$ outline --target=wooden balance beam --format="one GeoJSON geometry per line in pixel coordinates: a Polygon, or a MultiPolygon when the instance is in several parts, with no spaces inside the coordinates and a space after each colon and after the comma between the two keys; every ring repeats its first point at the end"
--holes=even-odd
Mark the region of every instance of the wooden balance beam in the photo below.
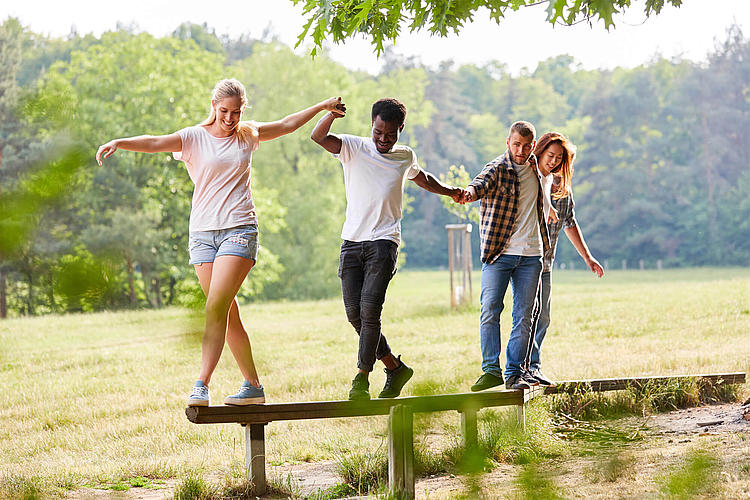
{"type": "Polygon", "coordinates": [[[456,411],[460,413],[462,442],[465,447],[477,446],[477,411],[487,407],[516,406],[518,424],[525,429],[525,405],[534,398],[546,394],[573,393],[621,390],[631,387],[662,383],[681,378],[705,380],[715,385],[745,383],[745,373],[720,374],[585,380],[560,382],[557,387],[536,387],[529,390],[490,390],[482,392],[410,397],[364,401],[321,401],[280,403],[238,406],[187,407],[186,411],[187,419],[196,424],[238,423],[245,427],[245,459],[247,478],[252,482],[254,495],[261,495],[266,492],[265,455],[265,426],[272,421],[359,417],[365,416],[388,415],[388,455],[389,487],[398,491],[407,498],[414,498],[413,439],[413,413],[445,411],[456,411]]]}
{"type": "Polygon", "coordinates": [[[388,428],[388,443],[389,485],[412,498],[414,494],[413,452],[413,413],[447,411],[458,411],[461,415],[462,440],[466,447],[477,444],[477,411],[484,407],[517,406],[518,425],[525,426],[525,404],[533,398],[543,394],[541,387],[530,390],[505,390],[387,399],[375,399],[368,401],[332,401],[302,402],[233,406],[188,407],[185,413],[191,422],[199,424],[224,423],[239,423],[245,427],[247,477],[253,483],[256,496],[266,492],[265,469],[265,447],[264,426],[273,421],[389,415],[388,428]]]}

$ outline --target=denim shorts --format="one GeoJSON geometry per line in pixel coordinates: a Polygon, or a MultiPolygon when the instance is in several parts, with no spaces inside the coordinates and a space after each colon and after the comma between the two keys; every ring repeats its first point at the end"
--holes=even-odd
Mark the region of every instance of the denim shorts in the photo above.
{"type": "Polygon", "coordinates": [[[198,264],[214,262],[215,258],[222,255],[233,255],[256,261],[258,248],[258,230],[257,225],[251,224],[227,229],[204,231],[190,231],[188,249],[190,257],[189,264],[198,264]]]}

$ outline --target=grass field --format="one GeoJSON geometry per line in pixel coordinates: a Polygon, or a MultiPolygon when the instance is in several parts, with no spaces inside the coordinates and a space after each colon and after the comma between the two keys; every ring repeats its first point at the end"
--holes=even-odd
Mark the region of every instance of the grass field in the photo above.
{"type": "MultiPolygon", "coordinates": [[[[44,493],[89,486],[113,486],[141,481],[149,484],[194,473],[229,474],[243,462],[244,443],[240,425],[195,426],[185,419],[183,402],[198,372],[202,320],[201,313],[175,308],[155,310],[13,319],[0,322],[0,375],[2,382],[0,413],[0,485],[27,480],[41,485],[44,493]]],[[[609,272],[601,281],[584,271],[553,272],[552,325],[543,353],[544,372],[556,379],[750,371],[750,268],[609,272]]],[[[346,320],[340,298],[323,301],[261,303],[241,307],[251,338],[268,402],[344,399],[355,371],[356,337],[346,320]]],[[[391,285],[383,316],[384,331],[394,351],[416,370],[405,392],[410,395],[466,391],[480,373],[478,322],[479,273],[474,278],[474,303],[454,312],[448,305],[448,272],[400,272],[391,285]]],[[[270,424],[267,430],[267,456],[270,464],[329,459],[343,453],[382,447],[386,428],[386,417],[270,424]]],[[[218,402],[235,391],[242,380],[227,349],[211,383],[211,397],[218,402]]],[[[457,416],[442,414],[422,423],[420,428],[450,435],[458,426],[457,416]]],[[[371,378],[371,394],[379,390],[385,377],[379,367],[371,378]]],[[[510,306],[500,320],[505,343],[510,321],[510,306]]]]}

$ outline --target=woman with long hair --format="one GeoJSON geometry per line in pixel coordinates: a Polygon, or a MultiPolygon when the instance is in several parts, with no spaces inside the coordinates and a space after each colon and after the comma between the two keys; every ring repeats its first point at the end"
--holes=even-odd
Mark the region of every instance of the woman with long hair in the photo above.
{"type": "Polygon", "coordinates": [[[210,114],[204,122],[167,135],[157,136],[143,136],[115,139],[99,147],[96,156],[98,164],[119,149],[148,153],[173,152],[176,159],[183,161],[195,186],[190,217],[189,244],[190,263],[194,266],[200,284],[206,296],[206,315],[200,372],[187,402],[189,406],[209,406],[208,386],[226,340],[245,380],[238,393],[225,398],[225,404],[242,405],[265,402],[265,395],[254,364],[250,342],[240,315],[236,295],[246,276],[256,262],[258,243],[258,226],[251,188],[251,159],[260,142],[271,140],[295,131],[323,110],[342,116],[346,113],[340,98],[333,97],[276,121],[263,123],[242,120],[242,114],[248,102],[244,86],[236,79],[224,79],[217,83],[212,92],[210,114]]]}
{"type": "Polygon", "coordinates": [[[543,267],[540,282],[539,297],[541,308],[529,356],[529,372],[541,385],[550,386],[555,383],[541,372],[540,350],[550,323],[550,302],[551,287],[550,276],[554,260],[560,229],[564,229],[567,236],[587,265],[599,278],[605,273],[598,261],[591,255],[576,219],[571,185],[576,148],[564,135],[556,132],[548,132],[538,139],[534,152],[537,157],[539,172],[548,181],[547,188],[551,190],[551,205],[557,212],[557,220],[548,222],[549,250],[543,255],[543,267]]]}

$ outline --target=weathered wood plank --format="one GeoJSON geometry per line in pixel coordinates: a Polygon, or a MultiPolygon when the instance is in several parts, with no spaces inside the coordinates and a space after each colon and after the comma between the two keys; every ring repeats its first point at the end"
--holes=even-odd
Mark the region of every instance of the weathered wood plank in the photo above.
{"type": "Polygon", "coordinates": [[[401,405],[396,405],[391,408],[388,423],[388,462],[389,484],[390,489],[396,493],[399,498],[414,499],[414,487],[415,483],[413,461],[413,414],[409,406],[401,405]]]}
{"type": "Polygon", "coordinates": [[[465,393],[389,399],[377,399],[369,401],[340,401],[300,402],[237,406],[188,407],[185,414],[192,423],[265,423],[281,420],[315,419],[383,415],[389,414],[391,407],[398,404],[407,405],[415,412],[427,412],[459,410],[466,408],[479,408],[497,406],[519,405],[525,398],[522,390],[501,390],[472,393],[465,393]]]}
{"type": "Polygon", "coordinates": [[[468,409],[461,412],[460,428],[461,428],[462,445],[467,449],[476,448],[478,441],[477,416],[477,410],[473,409],[468,409]]]}
{"type": "Polygon", "coordinates": [[[265,469],[265,443],[264,430],[265,424],[251,424],[245,426],[245,462],[247,478],[253,485],[253,494],[259,496],[265,494],[267,487],[265,469]]]}
{"type": "Polygon", "coordinates": [[[709,381],[715,384],[741,384],[746,382],[746,376],[744,372],[737,372],[733,373],[690,375],[656,376],[600,379],[563,381],[558,383],[556,387],[546,387],[544,394],[570,393],[592,391],[597,392],[601,392],[627,389],[629,387],[664,382],[675,379],[697,379],[709,381]]]}
{"type": "Polygon", "coordinates": [[[664,382],[673,379],[685,378],[706,380],[716,384],[740,384],[746,382],[746,375],[742,371],[737,373],[639,377],[566,381],[560,382],[557,387],[535,388],[526,391],[516,390],[503,390],[427,396],[406,397],[393,399],[378,399],[363,402],[347,401],[297,402],[255,405],[240,407],[222,406],[200,407],[188,407],[185,414],[192,423],[266,423],[274,421],[385,415],[389,414],[391,406],[402,404],[410,406],[413,412],[428,412],[456,410],[461,411],[466,408],[480,409],[485,407],[519,405],[543,394],[567,393],[585,391],[605,391],[622,390],[634,385],[664,382]]]}

